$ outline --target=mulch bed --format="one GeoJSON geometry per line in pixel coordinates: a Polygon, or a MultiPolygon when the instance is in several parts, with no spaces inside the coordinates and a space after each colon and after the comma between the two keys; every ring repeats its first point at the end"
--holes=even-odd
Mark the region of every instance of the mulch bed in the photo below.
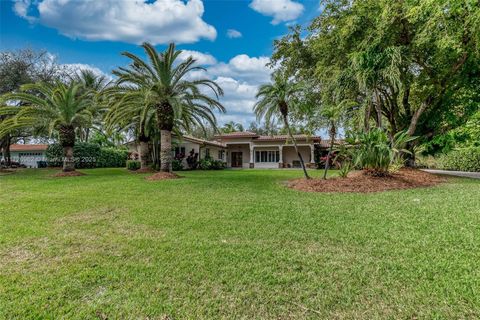
{"type": "Polygon", "coordinates": [[[374,177],[362,171],[354,172],[350,173],[347,178],[336,177],[325,180],[321,179],[296,179],[287,182],[287,186],[297,190],[311,192],[323,192],[346,193],[350,192],[363,193],[379,192],[383,191],[435,186],[440,183],[445,182],[446,178],[421,171],[412,169],[403,169],[388,176],[380,177],[374,177]]]}
{"type": "Polygon", "coordinates": [[[163,172],[159,172],[145,178],[145,179],[150,181],[165,180],[172,179],[176,179],[181,178],[181,177],[174,173],[163,172]]]}
{"type": "Polygon", "coordinates": [[[84,176],[85,174],[78,171],[71,171],[69,172],[60,172],[53,175],[53,177],[71,177],[80,176],[84,176]]]}
{"type": "Polygon", "coordinates": [[[144,169],[140,169],[133,171],[130,172],[134,173],[151,173],[155,172],[155,170],[151,168],[142,168],[144,169]]]}

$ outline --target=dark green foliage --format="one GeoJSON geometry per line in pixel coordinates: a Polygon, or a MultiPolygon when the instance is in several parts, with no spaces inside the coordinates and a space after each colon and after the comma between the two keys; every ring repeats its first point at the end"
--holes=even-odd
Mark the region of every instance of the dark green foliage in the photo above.
{"type": "Polygon", "coordinates": [[[438,158],[438,166],[440,169],[451,170],[465,171],[476,172],[480,172],[480,147],[471,147],[469,148],[457,149],[443,155],[438,158]]]}
{"type": "MultiPolygon", "coordinates": [[[[114,148],[102,148],[96,144],[86,143],[77,143],[74,147],[74,152],[75,168],[90,168],[113,167],[125,167],[128,154],[128,151],[114,148]]],[[[51,144],[47,149],[46,154],[48,165],[56,167],[62,165],[63,161],[63,149],[60,144],[51,144]]]]}
{"type": "Polygon", "coordinates": [[[174,159],[172,162],[172,170],[175,171],[180,171],[184,169],[183,164],[181,159],[174,159]]]}
{"type": "Polygon", "coordinates": [[[129,170],[134,171],[140,169],[141,165],[140,161],[136,160],[127,160],[126,163],[126,168],[129,170]]]}
{"type": "Polygon", "coordinates": [[[219,160],[215,160],[207,157],[208,158],[201,159],[199,162],[199,169],[204,170],[220,170],[225,168],[226,166],[225,162],[219,160]]]}

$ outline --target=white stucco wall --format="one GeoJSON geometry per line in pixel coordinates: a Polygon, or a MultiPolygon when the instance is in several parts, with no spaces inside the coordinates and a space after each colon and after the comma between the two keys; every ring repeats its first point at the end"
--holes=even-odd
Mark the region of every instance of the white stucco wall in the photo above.
{"type": "MultiPolygon", "coordinates": [[[[284,146],[283,149],[283,161],[284,163],[292,165],[293,161],[298,160],[299,162],[299,158],[293,146],[284,146]]],[[[309,163],[311,160],[311,148],[308,146],[299,146],[299,151],[301,154],[305,163],[309,163]]]]}

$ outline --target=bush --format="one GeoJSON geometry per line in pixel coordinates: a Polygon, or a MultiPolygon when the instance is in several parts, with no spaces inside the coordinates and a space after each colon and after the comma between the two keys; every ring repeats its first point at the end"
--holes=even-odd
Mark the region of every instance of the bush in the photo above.
{"type": "Polygon", "coordinates": [[[218,160],[214,160],[210,158],[204,158],[199,161],[199,168],[202,170],[220,170],[225,168],[226,166],[225,162],[218,160]]]}
{"type": "Polygon", "coordinates": [[[127,160],[126,163],[126,168],[129,170],[133,171],[137,170],[141,168],[141,164],[140,161],[136,160],[127,160]]]}
{"type": "Polygon", "coordinates": [[[404,159],[401,158],[402,153],[410,153],[404,148],[408,142],[413,141],[416,137],[410,137],[404,132],[398,132],[390,142],[387,133],[382,129],[378,128],[374,128],[367,132],[354,133],[345,139],[348,146],[348,154],[351,154],[354,161],[354,166],[366,171],[373,175],[378,176],[388,175],[391,164],[397,164],[404,159]]]}
{"type": "Polygon", "coordinates": [[[180,171],[184,169],[183,165],[182,160],[178,159],[174,159],[172,162],[172,167],[173,171],[180,171]]]}
{"type": "Polygon", "coordinates": [[[480,147],[472,147],[468,148],[457,149],[452,151],[447,154],[441,155],[438,159],[438,166],[440,169],[449,170],[465,171],[476,172],[480,172],[480,147]]]}
{"type": "MultiPolygon", "coordinates": [[[[86,143],[77,143],[73,149],[75,163],[75,167],[79,169],[86,168],[115,167],[125,167],[128,154],[127,150],[112,148],[103,148],[96,144],[86,143]]],[[[63,165],[63,147],[59,144],[50,144],[46,151],[46,154],[48,166],[58,167],[63,165]]]]}

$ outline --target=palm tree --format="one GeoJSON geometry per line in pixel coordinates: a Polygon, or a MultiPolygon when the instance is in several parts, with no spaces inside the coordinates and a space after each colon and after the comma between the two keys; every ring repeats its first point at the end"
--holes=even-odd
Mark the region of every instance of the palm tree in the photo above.
{"type": "Polygon", "coordinates": [[[241,123],[237,123],[233,121],[231,121],[226,123],[225,123],[221,130],[223,133],[242,132],[244,131],[244,128],[242,124],[241,123]]]}
{"type": "Polygon", "coordinates": [[[152,105],[148,104],[145,98],[147,93],[138,88],[122,85],[118,85],[107,90],[106,95],[108,96],[110,108],[105,117],[106,127],[109,132],[115,130],[120,131],[129,130],[133,131],[136,140],[139,146],[139,153],[141,166],[141,170],[148,170],[149,144],[155,134],[156,120],[155,110],[152,105]]]}
{"type": "Polygon", "coordinates": [[[88,109],[92,115],[93,124],[83,128],[78,128],[80,141],[88,142],[90,134],[90,130],[93,125],[99,127],[101,124],[105,94],[103,94],[110,84],[110,82],[105,75],[98,75],[91,70],[82,70],[70,77],[72,81],[82,84],[82,88],[81,92],[90,95],[91,99],[91,103],[89,104],[88,109]]]}
{"type": "Polygon", "coordinates": [[[273,78],[273,83],[269,84],[265,84],[260,87],[256,96],[258,100],[253,109],[258,119],[265,118],[265,122],[270,125],[275,118],[281,118],[290,138],[294,145],[295,150],[299,158],[306,179],[310,178],[306,170],[303,158],[298,149],[297,143],[289,124],[288,116],[291,111],[299,108],[299,106],[296,102],[295,95],[301,91],[301,84],[291,82],[284,76],[280,74],[276,74],[273,78]]]}
{"type": "Polygon", "coordinates": [[[330,138],[329,149],[325,166],[324,174],[323,175],[323,179],[327,179],[326,178],[330,163],[330,160],[332,156],[335,140],[337,133],[337,128],[340,120],[341,114],[341,108],[332,106],[331,107],[327,107],[321,110],[321,115],[326,122],[328,127],[329,135],[330,138]]]}
{"type": "Polygon", "coordinates": [[[73,154],[73,149],[76,138],[75,130],[79,127],[89,124],[91,120],[91,113],[88,111],[89,99],[85,94],[79,94],[82,85],[75,82],[67,84],[58,81],[53,84],[42,83],[23,85],[20,92],[6,94],[2,97],[4,101],[19,101],[25,105],[18,108],[15,116],[8,121],[3,122],[0,127],[0,137],[4,133],[17,128],[36,127],[41,127],[48,128],[50,134],[54,131],[58,132],[59,140],[64,152],[63,171],[66,172],[75,170],[73,154]]]}
{"type": "Polygon", "coordinates": [[[177,60],[182,51],[176,50],[174,44],[170,44],[166,51],[160,54],[150,43],[144,43],[142,46],[148,58],[148,62],[131,53],[125,51],[121,54],[132,60],[128,68],[120,68],[112,72],[118,77],[117,85],[125,84],[130,86],[134,95],[138,95],[138,91],[143,93],[142,104],[155,109],[157,125],[160,132],[160,170],[166,172],[172,172],[172,143],[171,139],[172,131],[180,126],[188,129],[193,125],[203,126],[204,120],[216,128],[215,110],[225,112],[224,108],[217,99],[223,94],[223,90],[213,81],[208,79],[188,80],[190,72],[206,69],[195,65],[196,60],[190,57],[181,62],[177,60]],[[202,92],[202,88],[210,89],[216,98],[210,97],[202,92]]]}

